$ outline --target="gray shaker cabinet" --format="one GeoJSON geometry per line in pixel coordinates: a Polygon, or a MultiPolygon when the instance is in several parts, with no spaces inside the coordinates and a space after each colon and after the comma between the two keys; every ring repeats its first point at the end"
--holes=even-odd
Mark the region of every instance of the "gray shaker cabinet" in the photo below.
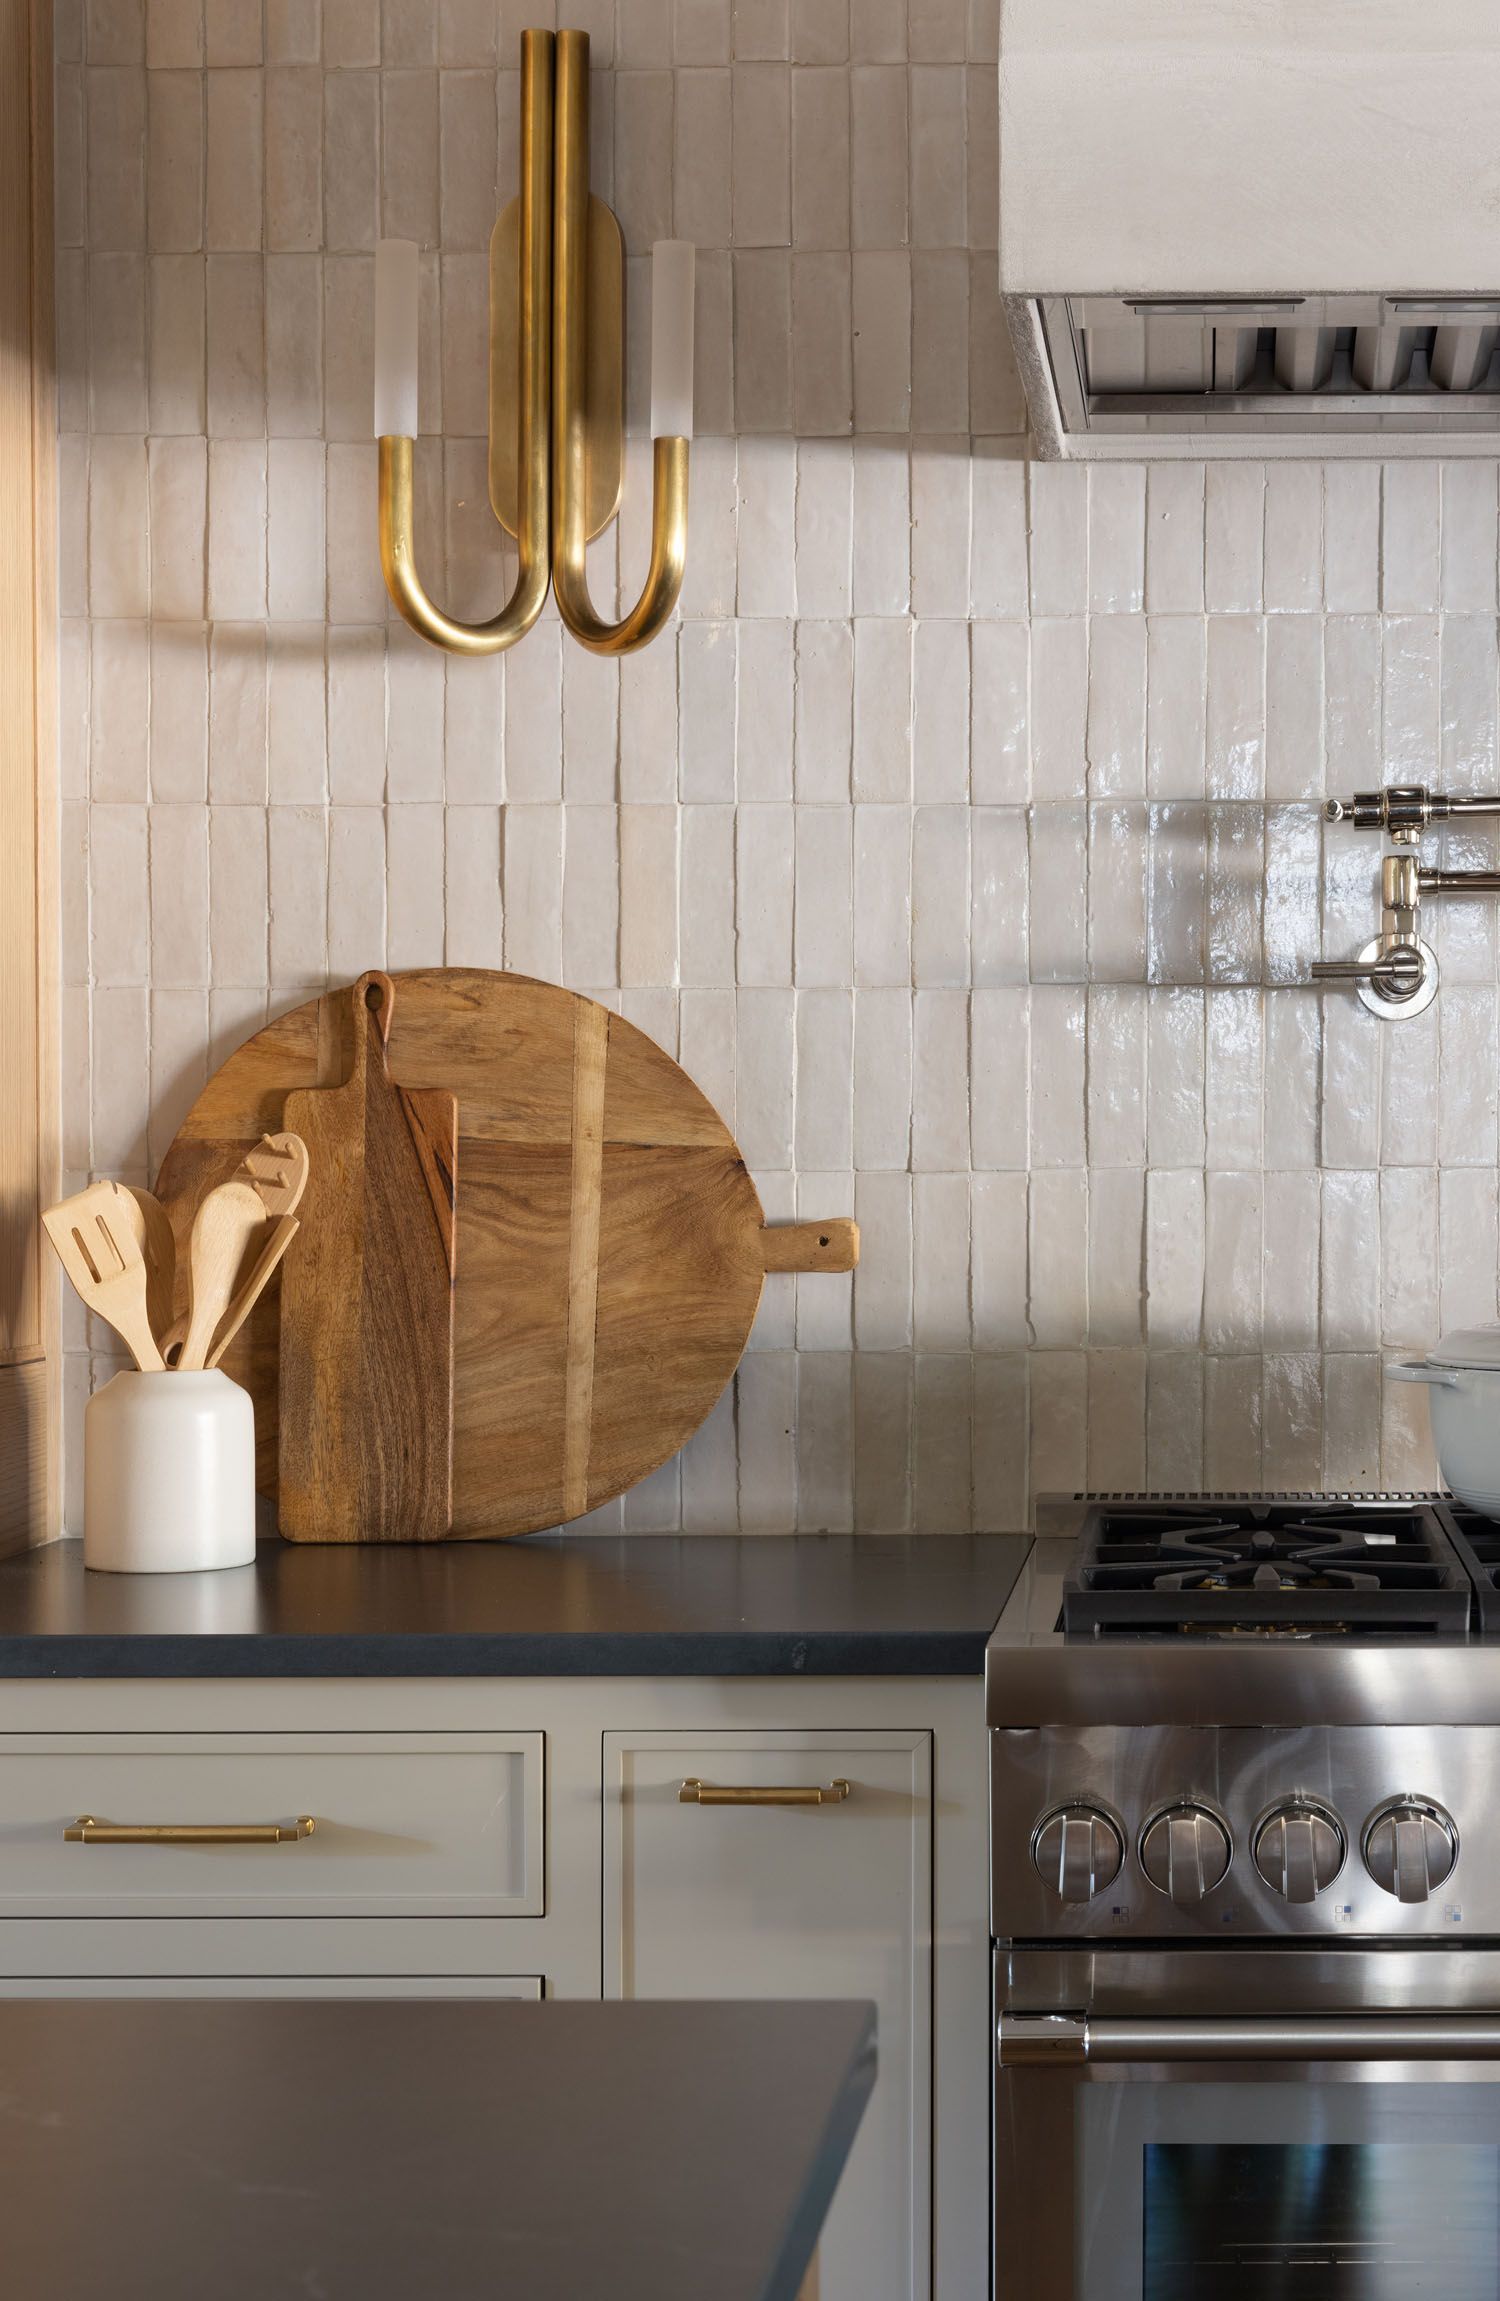
{"type": "Polygon", "coordinates": [[[971,2301],[988,2286],[989,1988],[983,1699],[978,1678],[559,1678],[0,1681],[0,1995],[871,1997],[879,2008],[880,2076],[821,2247],[819,2301],[971,2301]],[[745,1800],[745,1791],[850,1785],[818,1805],[745,1800]],[[683,1782],[701,1781],[729,1802],[682,1802],[683,1782]],[[250,1833],[229,1844],[186,1834],[219,1825],[250,1833]]]}

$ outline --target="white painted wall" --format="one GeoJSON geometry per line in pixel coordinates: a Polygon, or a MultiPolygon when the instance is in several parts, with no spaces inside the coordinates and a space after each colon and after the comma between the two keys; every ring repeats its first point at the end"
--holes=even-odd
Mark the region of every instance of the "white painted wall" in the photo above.
{"type": "MultiPolygon", "coordinates": [[[[1004,1526],[1049,1486],[1403,1484],[1431,1476],[1421,1396],[1381,1384],[1381,1359],[1496,1309],[1496,908],[1455,902],[1434,918],[1445,988],[1428,1018],[1395,1028],[1290,985],[1321,945],[1343,954],[1372,930],[1375,845],[1319,826],[1323,790],[1433,775],[1472,789],[1496,777],[1496,466],[1029,467],[995,284],[995,0],[577,0],[564,17],[595,32],[598,168],[632,246],[637,398],[649,240],[672,229],[702,243],[692,555],[680,630],[618,671],[563,643],[554,618],[502,663],[447,666],[389,618],[376,561],[369,411],[370,246],[382,226],[427,248],[422,544],[430,582],[461,613],[493,605],[506,578],[483,497],[484,236],[513,179],[517,32],[551,10],[482,0],[59,0],[59,207],[63,449],[66,1120],[69,1174],[147,1175],[210,1064],[270,1013],[370,964],[505,963],[599,993],[673,1048],[732,1121],[773,1215],[855,1208],[866,1238],[858,1279],[775,1285],[734,1393],[681,1460],[604,1517],[627,1528],[1004,1526]]],[[[76,1316],[69,1333],[71,1411],[106,1367],[76,1316]]],[[[629,580],[643,564],[645,493],[636,460],[623,528],[629,580]]]]}

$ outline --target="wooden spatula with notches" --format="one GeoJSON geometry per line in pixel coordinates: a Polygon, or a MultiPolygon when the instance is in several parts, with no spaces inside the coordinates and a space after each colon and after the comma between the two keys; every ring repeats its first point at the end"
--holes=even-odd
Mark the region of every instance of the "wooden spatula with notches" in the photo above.
{"type": "MultiPolygon", "coordinates": [[[[251,1221],[245,1233],[257,1251],[236,1288],[232,1271],[221,1320],[202,1343],[204,1366],[215,1367],[272,1276],[300,1226],[292,1218],[306,1188],[309,1166],[307,1147],[297,1134],[285,1131],[261,1137],[228,1179],[231,1185],[252,1190],[261,1202],[268,1234],[260,1240],[251,1221]]],[[[161,1334],[162,1349],[170,1367],[187,1367],[184,1346],[190,1320],[183,1314],[161,1334]]],[[[249,1203],[242,1198],[238,1202],[243,1210],[249,1203]]]]}

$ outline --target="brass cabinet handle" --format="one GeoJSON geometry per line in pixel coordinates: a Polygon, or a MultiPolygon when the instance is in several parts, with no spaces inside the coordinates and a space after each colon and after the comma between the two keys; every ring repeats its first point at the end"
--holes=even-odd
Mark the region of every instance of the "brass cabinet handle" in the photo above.
{"type": "Polygon", "coordinates": [[[300,1841],[314,1834],[314,1817],[300,1815],[293,1824],[118,1824],[101,1821],[91,1815],[82,1815],[62,1833],[66,1842],[86,1844],[149,1845],[274,1844],[300,1841]]]}
{"type": "Polygon", "coordinates": [[[728,1786],[703,1782],[695,1777],[682,1781],[678,1794],[679,1804],[730,1806],[816,1806],[845,1802],[852,1793],[848,1779],[835,1778],[826,1788],[818,1785],[728,1786]]]}

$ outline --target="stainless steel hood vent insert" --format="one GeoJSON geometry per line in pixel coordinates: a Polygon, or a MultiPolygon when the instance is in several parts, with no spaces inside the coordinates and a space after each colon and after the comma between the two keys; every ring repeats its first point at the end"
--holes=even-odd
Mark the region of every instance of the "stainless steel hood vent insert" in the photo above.
{"type": "Polygon", "coordinates": [[[1043,296],[1038,307],[1063,426],[1066,432],[1148,437],[1160,431],[1228,434],[1334,432],[1494,433],[1500,426],[1500,295],[1437,297],[1413,295],[1295,295],[1276,298],[1043,296]]]}

